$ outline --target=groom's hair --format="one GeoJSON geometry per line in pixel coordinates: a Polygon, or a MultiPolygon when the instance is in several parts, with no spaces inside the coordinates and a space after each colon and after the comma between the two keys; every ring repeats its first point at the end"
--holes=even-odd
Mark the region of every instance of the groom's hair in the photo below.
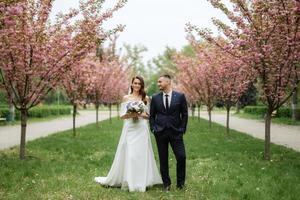
{"type": "Polygon", "coordinates": [[[159,77],[162,77],[167,78],[171,80],[172,79],[170,75],[168,74],[164,74],[159,77]]]}

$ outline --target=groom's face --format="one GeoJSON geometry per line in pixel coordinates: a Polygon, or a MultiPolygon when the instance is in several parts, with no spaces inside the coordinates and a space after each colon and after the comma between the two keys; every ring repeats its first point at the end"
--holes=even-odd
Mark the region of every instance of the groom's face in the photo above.
{"type": "Polygon", "coordinates": [[[167,89],[170,85],[170,80],[169,79],[164,77],[160,77],[157,82],[157,84],[159,88],[159,90],[161,90],[162,91],[167,89]]]}

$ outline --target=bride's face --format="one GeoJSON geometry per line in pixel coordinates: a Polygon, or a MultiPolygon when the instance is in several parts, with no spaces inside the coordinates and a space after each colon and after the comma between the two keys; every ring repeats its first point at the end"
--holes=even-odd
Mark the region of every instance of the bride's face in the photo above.
{"type": "Polygon", "coordinates": [[[134,81],[132,83],[132,87],[135,92],[139,92],[141,88],[141,81],[138,79],[134,79],[134,81]]]}

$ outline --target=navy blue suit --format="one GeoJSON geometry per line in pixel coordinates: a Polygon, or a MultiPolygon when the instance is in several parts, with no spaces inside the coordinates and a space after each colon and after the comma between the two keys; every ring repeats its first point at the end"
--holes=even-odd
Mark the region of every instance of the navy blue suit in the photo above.
{"type": "Polygon", "coordinates": [[[168,186],[172,183],[169,176],[168,155],[168,147],[169,142],[175,155],[177,162],[177,186],[183,186],[185,182],[186,159],[186,155],[185,150],[183,139],[183,135],[186,131],[187,124],[188,118],[188,112],[186,99],[184,94],[172,90],[172,95],[170,107],[166,111],[163,100],[163,93],[161,92],[153,96],[151,100],[150,109],[150,130],[154,133],[156,140],[159,155],[160,163],[160,170],[164,186],[168,186]]]}

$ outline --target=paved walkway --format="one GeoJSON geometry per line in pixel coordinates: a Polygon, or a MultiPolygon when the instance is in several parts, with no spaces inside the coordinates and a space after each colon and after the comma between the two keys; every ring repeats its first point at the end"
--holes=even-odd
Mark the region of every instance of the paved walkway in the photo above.
{"type": "MultiPolygon", "coordinates": [[[[300,152],[300,126],[280,125],[272,123],[271,126],[271,142],[277,144],[285,146],[293,149],[300,152]]],[[[246,119],[241,118],[231,115],[229,124],[230,128],[250,135],[254,137],[259,138],[264,140],[265,135],[264,130],[265,130],[265,126],[264,122],[258,120],[246,119]]],[[[212,121],[222,125],[226,127],[226,114],[224,113],[212,112],[212,121]]],[[[204,111],[200,111],[200,118],[208,119],[208,114],[204,111]]],[[[197,113],[194,114],[197,116],[197,113]]]]}
{"type": "MultiPolygon", "coordinates": [[[[26,141],[28,141],[47,136],[54,133],[65,130],[72,129],[72,115],[67,117],[61,118],[43,122],[37,122],[29,123],[27,126],[26,141]]],[[[21,125],[14,125],[12,126],[6,126],[0,127],[0,150],[8,148],[17,145],[19,145],[20,141],[20,137],[21,125]]],[[[95,123],[96,117],[96,111],[79,111],[80,115],[77,116],[76,121],[76,127],[84,126],[91,123],[95,123]]],[[[109,118],[109,111],[100,111],[99,114],[99,121],[104,120],[109,118]]],[[[117,112],[112,112],[113,116],[117,116],[117,112]]]]}
{"type": "MultiPolygon", "coordinates": [[[[67,130],[72,128],[72,117],[64,117],[66,118],[55,119],[50,121],[29,123],[27,127],[27,134],[26,141],[34,140],[34,139],[42,137],[61,131],[67,130]]],[[[273,124],[271,126],[271,142],[277,144],[289,147],[295,150],[300,151],[300,126],[293,126],[273,124]]],[[[252,120],[240,118],[231,115],[230,122],[230,128],[250,135],[257,138],[264,139],[264,123],[260,121],[256,120],[252,120]]],[[[16,125],[12,126],[8,126],[0,127],[0,150],[8,148],[19,144],[20,136],[20,125],[16,125]]],[[[95,122],[95,111],[80,111],[80,114],[77,118],[77,127],[83,126],[95,122]]],[[[225,126],[226,122],[226,117],[225,113],[217,113],[215,111],[212,115],[212,121],[220,124],[225,126]]],[[[109,111],[100,111],[99,114],[99,121],[109,118],[109,111]]],[[[208,114],[204,111],[200,113],[202,118],[208,119],[208,114]]],[[[116,116],[117,112],[113,112],[113,116],[116,116]]]]}

